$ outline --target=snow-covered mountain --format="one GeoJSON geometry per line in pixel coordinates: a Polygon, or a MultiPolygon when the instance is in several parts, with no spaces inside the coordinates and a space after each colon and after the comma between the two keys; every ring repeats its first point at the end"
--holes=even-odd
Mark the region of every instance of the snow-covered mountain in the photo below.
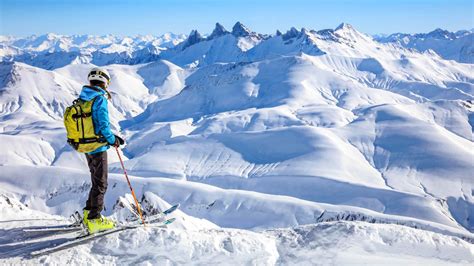
{"type": "MultiPolygon", "coordinates": [[[[407,262],[415,258],[419,264],[473,263],[474,259],[474,149],[473,136],[474,114],[474,67],[473,63],[448,60],[433,51],[422,52],[391,41],[381,42],[344,23],[334,29],[314,30],[292,28],[271,36],[256,33],[238,22],[230,31],[220,24],[207,36],[193,30],[188,36],[120,38],[116,37],[58,36],[21,38],[1,37],[0,90],[0,226],[4,236],[0,238],[0,262],[19,264],[29,251],[48,244],[19,234],[25,245],[11,242],[21,226],[64,223],[67,216],[82,207],[90,187],[85,159],[66,144],[62,118],[63,111],[77,96],[90,68],[103,64],[112,75],[110,111],[113,130],[125,136],[127,144],[123,151],[136,193],[144,205],[152,203],[162,209],[169,204],[181,203],[180,220],[168,230],[137,230],[118,234],[80,247],[75,255],[86,255],[90,263],[137,263],[145,261],[179,263],[225,263],[231,256],[236,264],[323,264],[407,262]],[[117,255],[124,251],[137,253],[127,258],[117,255]],[[145,242],[126,242],[131,237],[138,237],[145,242]],[[214,258],[211,262],[199,254],[214,258]],[[314,262],[314,256],[324,258],[314,262]]],[[[117,200],[129,191],[115,155],[111,149],[109,189],[106,196],[106,214],[118,218],[117,200]]],[[[66,250],[47,258],[27,261],[32,263],[67,262],[79,263],[66,250]]],[[[453,34],[453,42],[472,33],[453,34]]]]}
{"type": "Polygon", "coordinates": [[[438,28],[431,32],[427,33],[413,34],[397,33],[386,36],[380,36],[376,37],[376,40],[383,43],[394,43],[423,52],[429,50],[435,51],[437,53],[445,59],[453,60],[464,63],[474,63],[474,30],[462,30],[455,32],[451,32],[438,28]]]}
{"type": "Polygon", "coordinates": [[[212,64],[219,62],[227,62],[246,61],[246,52],[266,38],[267,36],[253,32],[238,21],[233,27],[231,32],[227,31],[221,24],[217,23],[215,28],[209,37],[205,38],[197,31],[192,31],[186,40],[175,47],[167,50],[160,54],[160,57],[179,65],[199,66],[212,64]]]}
{"type": "MultiPolygon", "coordinates": [[[[351,26],[343,22],[336,30],[329,29],[317,31],[293,28],[284,34],[278,31],[272,36],[254,32],[238,21],[229,32],[218,22],[212,33],[205,37],[194,29],[189,35],[168,33],[157,37],[149,35],[132,37],[77,35],[70,36],[53,34],[26,37],[0,36],[0,61],[17,61],[47,69],[56,69],[72,63],[92,63],[96,65],[123,64],[136,64],[150,62],[159,59],[170,60],[179,65],[194,64],[211,64],[217,62],[230,62],[261,59],[271,56],[278,56],[286,54],[290,51],[300,51],[309,54],[321,53],[318,47],[312,45],[314,38],[343,42],[347,39],[349,43],[359,37],[350,34],[346,28],[351,26]],[[262,44],[259,49],[251,50],[258,44],[262,44]]],[[[382,43],[390,43],[422,52],[430,50],[435,52],[445,59],[453,60],[464,63],[473,63],[474,57],[474,34],[472,30],[461,30],[453,33],[439,28],[429,33],[410,34],[398,33],[387,35],[376,35],[373,40],[382,43]]]]}
{"type": "Polygon", "coordinates": [[[186,36],[182,34],[179,35],[168,33],[157,37],[152,35],[128,37],[121,37],[109,35],[105,36],[77,35],[68,36],[51,34],[21,38],[3,36],[0,40],[0,60],[4,61],[13,61],[24,62],[31,65],[46,69],[56,69],[71,64],[92,63],[98,65],[105,65],[117,63],[122,64],[136,64],[146,62],[150,62],[156,60],[161,51],[174,46],[186,39],[186,36]]]}

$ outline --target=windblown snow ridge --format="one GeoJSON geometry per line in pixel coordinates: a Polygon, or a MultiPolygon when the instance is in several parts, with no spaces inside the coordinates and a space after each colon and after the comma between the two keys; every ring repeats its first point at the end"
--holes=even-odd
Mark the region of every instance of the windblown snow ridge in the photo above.
{"type": "Polygon", "coordinates": [[[337,212],[325,211],[316,219],[318,223],[324,222],[343,221],[359,221],[377,224],[392,224],[401,225],[417,229],[421,229],[446,235],[456,236],[474,245],[474,235],[469,233],[461,232],[453,232],[452,228],[448,228],[437,224],[432,224],[420,221],[413,219],[401,217],[393,218],[381,217],[377,217],[369,215],[362,213],[356,213],[349,211],[341,212],[337,212]]]}

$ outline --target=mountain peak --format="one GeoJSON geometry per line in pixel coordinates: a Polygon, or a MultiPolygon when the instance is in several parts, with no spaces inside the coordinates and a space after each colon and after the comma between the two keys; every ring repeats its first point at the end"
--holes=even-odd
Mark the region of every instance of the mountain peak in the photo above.
{"type": "Polygon", "coordinates": [[[222,36],[229,33],[224,27],[224,26],[219,23],[216,23],[216,25],[213,31],[209,37],[207,38],[210,39],[214,39],[214,38],[222,36]]]}
{"type": "Polygon", "coordinates": [[[37,40],[42,41],[52,41],[60,38],[60,36],[56,34],[52,33],[46,33],[48,34],[44,34],[37,37],[37,40]]]}
{"type": "Polygon", "coordinates": [[[300,35],[300,31],[294,27],[291,28],[291,29],[286,32],[286,33],[282,35],[283,40],[286,40],[297,37],[300,35]]]}
{"type": "Polygon", "coordinates": [[[354,28],[351,24],[346,23],[342,23],[332,32],[334,33],[334,37],[339,38],[343,38],[352,42],[356,42],[356,40],[360,39],[371,40],[372,38],[367,35],[360,32],[354,28]]]}
{"type": "Polygon", "coordinates": [[[424,35],[424,37],[428,37],[438,39],[454,39],[456,38],[455,34],[449,31],[441,29],[442,28],[436,28],[436,29],[424,35]]]}
{"type": "Polygon", "coordinates": [[[200,42],[204,40],[204,37],[196,30],[192,30],[187,39],[183,47],[183,50],[188,47],[195,44],[200,42]]]}
{"type": "Polygon", "coordinates": [[[233,26],[232,30],[232,34],[237,37],[245,37],[249,36],[252,32],[245,26],[240,22],[239,21],[233,26]]]}
{"type": "Polygon", "coordinates": [[[342,23],[337,27],[336,27],[335,31],[346,30],[355,30],[353,26],[350,24],[344,22],[342,23]]]}

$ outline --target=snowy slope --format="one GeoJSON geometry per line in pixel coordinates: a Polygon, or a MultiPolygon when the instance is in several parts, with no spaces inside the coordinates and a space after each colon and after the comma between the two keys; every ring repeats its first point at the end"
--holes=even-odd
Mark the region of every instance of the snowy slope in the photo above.
{"type": "MultiPolygon", "coordinates": [[[[344,23],[334,29],[321,30],[295,29],[269,36],[256,33],[237,22],[230,32],[218,23],[210,35],[202,35],[194,30],[188,37],[178,36],[105,37],[48,35],[23,39],[2,37],[0,71],[0,189],[1,225],[0,263],[19,263],[32,250],[57,239],[42,240],[35,246],[23,233],[15,242],[12,237],[21,227],[63,223],[70,214],[81,209],[91,187],[84,157],[65,144],[61,113],[77,96],[90,68],[101,64],[112,74],[110,112],[113,131],[125,136],[127,144],[122,150],[135,190],[145,208],[164,209],[170,204],[181,203],[181,210],[173,214],[179,219],[169,230],[153,229],[122,232],[72,250],[26,262],[45,263],[56,261],[78,263],[73,256],[84,256],[89,263],[190,263],[227,262],[232,255],[236,264],[288,264],[405,263],[415,260],[420,264],[473,263],[474,230],[474,160],[473,126],[474,122],[474,64],[445,60],[443,55],[428,51],[422,52],[391,42],[381,42],[344,23]],[[27,241],[12,252],[18,241],[27,241]],[[7,220],[22,220],[18,225],[7,220]],[[126,242],[131,237],[142,241],[126,242]],[[127,250],[128,256],[119,255],[127,250]]],[[[114,150],[109,150],[110,177],[105,214],[120,220],[130,214],[117,201],[129,192],[114,150]]]]}
{"type": "MultiPolygon", "coordinates": [[[[124,127],[131,123],[130,132],[139,131],[136,145],[132,134],[131,143],[125,150],[134,158],[126,163],[134,174],[150,176],[166,176],[203,182],[226,188],[241,188],[267,193],[289,195],[309,200],[333,203],[349,202],[356,205],[367,205],[372,199],[353,193],[346,199],[310,192],[321,187],[336,186],[331,192],[343,195],[346,190],[385,194],[384,189],[399,191],[448,200],[452,212],[458,217],[457,201],[472,198],[469,192],[472,188],[472,129],[468,118],[472,111],[470,104],[462,100],[445,100],[420,104],[397,93],[398,88],[372,88],[368,86],[364,71],[357,70],[356,63],[346,59],[346,68],[337,68],[338,72],[353,73],[353,78],[339,77],[333,61],[305,55],[300,57],[288,57],[249,64],[221,64],[201,68],[187,79],[188,86],[179,94],[174,97],[151,104],[144,112],[131,121],[123,122],[124,127]],[[459,110],[464,118],[459,120],[449,119],[449,127],[435,117],[439,116],[432,106],[449,106],[445,113],[451,117],[449,109],[459,110]],[[187,135],[175,138],[172,133],[173,126],[182,127],[184,123],[189,129],[187,135]],[[166,123],[168,133],[156,135],[157,122],[166,123]],[[149,138],[143,130],[143,125],[149,125],[149,138]],[[145,138],[150,144],[147,150],[143,150],[145,138]],[[297,181],[284,185],[290,177],[297,181]],[[327,71],[330,66],[335,71],[327,71]]],[[[376,204],[370,208],[381,211],[408,215],[413,210],[398,212],[387,206],[394,199],[388,198],[386,204],[377,196],[376,204]]],[[[449,77],[430,76],[440,83],[449,82],[449,77]]],[[[470,67],[458,66],[467,80],[470,67]]],[[[457,220],[470,228],[468,219],[457,220]]],[[[397,70],[408,76],[408,71],[402,68],[397,70]]],[[[436,203],[438,211],[447,206],[436,203]]],[[[388,74],[380,79],[395,79],[388,74]]],[[[455,67],[459,80],[464,79],[455,67]]],[[[411,87],[403,87],[402,94],[411,87]]],[[[452,90],[438,86],[439,90],[452,90]]],[[[400,83],[410,80],[400,78],[400,83]]],[[[419,83],[429,85],[428,80],[419,83]]],[[[419,215],[424,212],[413,211],[419,215]]],[[[160,127],[162,133],[166,128],[160,127]]]]}
{"type": "Polygon", "coordinates": [[[388,263],[405,264],[414,262],[433,265],[468,265],[473,259],[472,245],[458,238],[393,224],[370,224],[358,222],[328,222],[297,227],[267,230],[256,232],[234,229],[227,229],[197,221],[186,215],[166,229],[142,228],[124,231],[98,239],[72,249],[65,250],[45,256],[34,258],[28,256],[29,252],[38,248],[48,246],[53,242],[61,243],[72,234],[64,234],[62,239],[52,237],[35,235],[22,232],[22,228],[33,228],[38,225],[49,226],[65,223],[66,219],[34,211],[17,201],[3,197],[0,200],[0,207],[5,218],[14,217],[22,222],[13,223],[1,220],[0,261],[9,264],[27,263],[77,264],[120,264],[125,263],[170,264],[210,264],[293,265],[364,264],[384,264],[388,263]],[[22,242],[11,242],[12,238],[22,242]],[[193,228],[185,226],[193,224],[193,228]],[[10,213],[13,208],[15,213],[10,213]]]}

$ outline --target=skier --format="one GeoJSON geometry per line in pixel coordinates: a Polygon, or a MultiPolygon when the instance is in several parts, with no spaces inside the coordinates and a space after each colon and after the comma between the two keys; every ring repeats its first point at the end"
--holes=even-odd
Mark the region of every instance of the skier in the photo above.
{"type": "Polygon", "coordinates": [[[75,101],[75,105],[67,109],[65,115],[65,123],[68,134],[68,141],[78,152],[84,152],[86,157],[91,176],[92,185],[83,213],[83,221],[91,234],[97,232],[111,229],[115,227],[115,223],[111,220],[101,215],[104,204],[104,198],[107,188],[108,169],[107,160],[107,151],[110,146],[118,147],[124,144],[124,140],[111,132],[108,111],[107,100],[111,100],[111,96],[107,89],[110,83],[110,75],[107,70],[100,68],[93,68],[88,75],[89,85],[83,86],[79,99],[75,101]],[[77,110],[81,110],[79,114],[77,110]]]}

